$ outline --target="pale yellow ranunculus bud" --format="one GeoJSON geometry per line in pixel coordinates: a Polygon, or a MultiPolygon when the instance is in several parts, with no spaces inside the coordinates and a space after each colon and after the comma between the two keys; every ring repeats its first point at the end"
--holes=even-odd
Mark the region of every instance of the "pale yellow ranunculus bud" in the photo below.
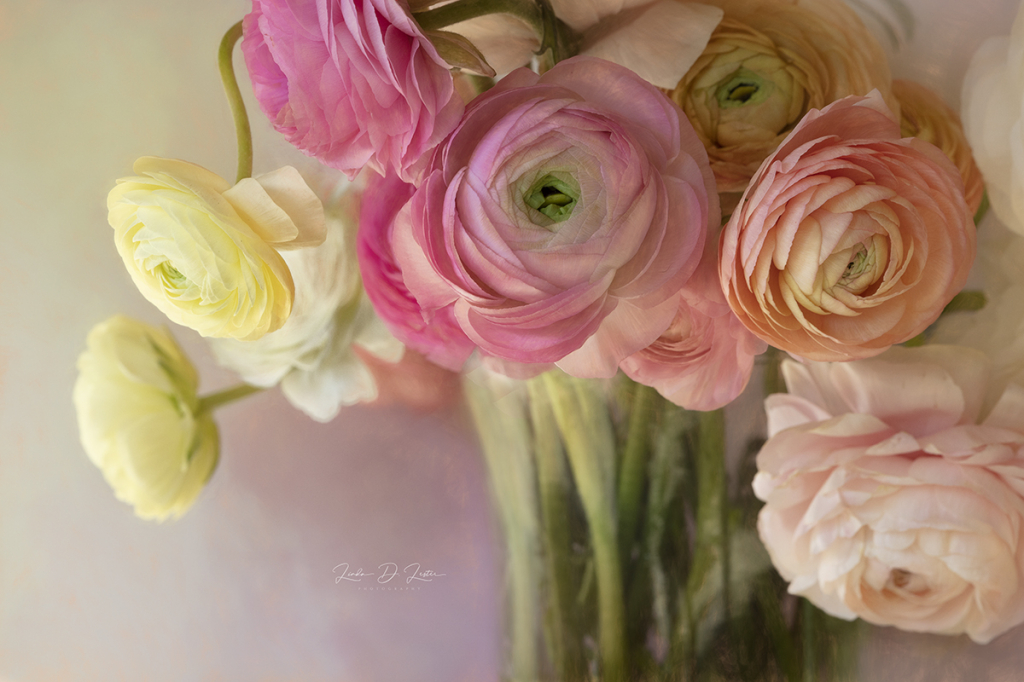
{"type": "Polygon", "coordinates": [[[133,506],[138,517],[160,520],[181,515],[189,508],[211,475],[218,459],[219,443],[217,428],[209,412],[200,411],[197,395],[197,375],[189,361],[167,331],[118,315],[95,326],[87,336],[87,347],[78,360],[79,375],[73,393],[82,444],[91,461],[99,468],[119,499],[133,506]]]}
{"type": "Polygon", "coordinates": [[[849,95],[866,95],[877,88],[893,112],[899,112],[891,91],[891,77],[883,50],[853,11],[839,0],[705,0],[725,13],[704,51],[670,94],[685,112],[704,143],[722,197],[723,211],[728,213],[764,159],[773,152],[809,109],[817,109],[849,95]]]}
{"type": "Polygon", "coordinates": [[[295,169],[288,166],[258,177],[244,179],[232,187],[223,178],[199,166],[181,160],[142,157],[133,165],[137,176],[119,179],[108,197],[108,219],[115,232],[115,244],[133,280],[145,297],[175,322],[207,336],[253,340],[281,327],[290,314],[294,292],[293,278],[277,250],[322,244],[325,232],[322,204],[295,169]]]}

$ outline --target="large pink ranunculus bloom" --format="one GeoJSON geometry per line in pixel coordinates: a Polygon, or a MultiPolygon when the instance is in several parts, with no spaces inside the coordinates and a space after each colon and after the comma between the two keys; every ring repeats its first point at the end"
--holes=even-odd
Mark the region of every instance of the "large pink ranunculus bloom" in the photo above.
{"type": "Polygon", "coordinates": [[[390,167],[406,180],[415,177],[417,163],[453,129],[462,115],[463,103],[455,91],[449,68],[415,23],[404,0],[253,0],[253,11],[245,17],[242,47],[258,103],[276,129],[301,151],[351,176],[367,165],[383,174],[390,167]]]}
{"type": "Polygon", "coordinates": [[[485,355],[509,362],[531,364],[555,363],[573,376],[612,377],[621,360],[653,342],[670,324],[677,308],[677,294],[698,265],[707,230],[719,222],[717,198],[703,147],[680,110],[659,91],[628,70],[597,58],[578,57],[560,63],[542,76],[523,69],[514,72],[470,105],[461,124],[435,153],[426,179],[396,219],[393,244],[407,287],[427,314],[451,307],[460,326],[485,355]]]}
{"type": "Polygon", "coordinates": [[[836,361],[870,357],[918,334],[933,322],[965,282],[975,255],[975,229],[958,170],[939,149],[920,140],[901,137],[899,125],[876,92],[867,97],[846,97],[819,111],[811,110],[755,175],[722,234],[720,276],[729,304],[749,330],[774,346],[811,360],[836,361]]]}
{"type": "Polygon", "coordinates": [[[369,180],[361,201],[360,228],[358,234],[357,252],[364,288],[378,315],[395,337],[436,364],[458,372],[475,347],[455,321],[452,306],[434,310],[426,315],[404,284],[402,273],[391,248],[391,238],[395,217],[414,192],[413,186],[403,182],[394,175],[385,177],[375,176],[369,180]]]}
{"type": "Polygon", "coordinates": [[[676,316],[669,328],[649,346],[625,359],[620,368],[633,380],[655,388],[667,399],[687,409],[698,410],[713,410],[725,406],[741,393],[749,381],[755,356],[765,352],[766,344],[748,331],[739,321],[726,303],[717,274],[718,256],[717,251],[718,239],[708,238],[697,271],[680,293],[676,316]]]}
{"type": "Polygon", "coordinates": [[[1024,619],[1024,387],[990,381],[987,358],[975,350],[951,346],[927,346],[919,348],[895,348],[877,358],[849,363],[783,363],[789,394],[772,395],[767,401],[770,437],[759,454],[754,491],[765,503],[758,520],[760,535],[791,593],[802,595],[830,614],[915,631],[968,635],[977,642],[986,643],[1024,619]]]}

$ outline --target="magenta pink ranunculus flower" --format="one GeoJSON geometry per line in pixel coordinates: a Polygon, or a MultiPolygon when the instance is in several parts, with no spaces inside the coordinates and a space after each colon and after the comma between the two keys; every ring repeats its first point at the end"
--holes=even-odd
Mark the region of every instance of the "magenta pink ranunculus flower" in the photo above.
{"type": "Polygon", "coordinates": [[[411,348],[427,357],[432,362],[446,368],[458,371],[475,348],[455,321],[452,306],[433,310],[427,316],[403,283],[402,272],[395,259],[391,246],[391,236],[396,214],[413,194],[415,188],[392,175],[384,177],[374,175],[369,181],[361,199],[360,229],[358,233],[357,252],[364,288],[377,313],[394,336],[411,348]]]}
{"type": "Polygon", "coordinates": [[[390,167],[406,180],[414,178],[422,158],[454,128],[463,113],[464,103],[455,91],[449,68],[411,17],[405,0],[253,0],[253,11],[244,18],[242,48],[258,102],[274,127],[301,151],[351,176],[367,165],[383,174],[390,167]]]}
{"type": "Polygon", "coordinates": [[[655,88],[625,68],[595,58],[579,57],[562,62],[541,76],[521,68],[471,103],[460,125],[435,153],[424,181],[395,221],[394,248],[408,289],[428,314],[452,307],[458,323],[483,354],[508,362],[531,364],[555,363],[573,376],[612,377],[622,359],[649,345],[668,327],[677,311],[677,294],[696,269],[709,226],[720,223],[717,196],[704,149],[681,111],[655,88]]]}
{"type": "Polygon", "coordinates": [[[966,635],[983,644],[1024,620],[1024,386],[991,379],[988,359],[975,349],[950,346],[926,346],[918,348],[895,347],[876,358],[847,363],[782,363],[789,394],[771,395],[767,401],[769,438],[758,455],[754,491],[765,502],[758,519],[759,534],[791,593],[802,596],[832,615],[915,631],[966,635]]]}
{"type": "Polygon", "coordinates": [[[706,242],[702,259],[695,274],[680,292],[677,313],[670,327],[650,345],[627,358],[621,364],[622,371],[635,381],[655,388],[665,398],[687,409],[708,411],[725,406],[741,393],[749,381],[755,357],[766,350],[767,345],[747,330],[729,308],[719,283],[717,241],[711,234],[706,242]]]}

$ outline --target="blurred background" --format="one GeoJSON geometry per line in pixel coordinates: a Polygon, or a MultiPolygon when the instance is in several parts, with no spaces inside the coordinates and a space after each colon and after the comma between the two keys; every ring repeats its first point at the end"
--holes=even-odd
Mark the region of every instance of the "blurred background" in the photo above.
{"type": "MultiPolygon", "coordinates": [[[[118,312],[161,325],[166,321],[134,288],[115,250],[106,218],[105,194],[142,154],[183,158],[232,179],[235,171],[234,132],[214,60],[221,35],[250,9],[247,0],[0,0],[0,548],[0,679],[9,682],[145,680],[488,682],[499,678],[502,644],[502,563],[480,460],[468,420],[458,407],[423,415],[400,407],[351,407],[325,426],[292,409],[277,391],[268,391],[217,412],[223,450],[219,469],[193,509],[181,520],[161,525],[140,521],[112,493],[79,445],[71,392],[86,333],[96,323],[118,312]],[[415,590],[369,591],[336,578],[341,563],[371,571],[384,562],[415,563],[443,575],[415,590]]],[[[853,0],[890,51],[894,76],[922,81],[958,109],[960,85],[969,57],[984,38],[1008,32],[1019,3],[1014,0],[906,0],[853,0]]],[[[935,638],[872,629],[862,655],[862,680],[1019,680],[1024,666],[1024,629],[1017,629],[983,648],[964,638],[935,638]]],[[[309,170],[311,163],[277,139],[253,102],[240,56],[235,56],[254,127],[257,173],[288,163],[309,170]]],[[[172,329],[199,369],[203,394],[237,383],[230,374],[217,368],[204,342],[188,329],[172,329]]],[[[756,395],[732,408],[730,418],[752,424],[761,419],[756,395]]]]}

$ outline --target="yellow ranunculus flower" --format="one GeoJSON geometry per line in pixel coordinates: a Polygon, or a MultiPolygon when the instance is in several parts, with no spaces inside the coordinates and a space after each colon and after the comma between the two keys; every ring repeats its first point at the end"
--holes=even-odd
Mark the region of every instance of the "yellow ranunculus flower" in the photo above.
{"type": "Polygon", "coordinates": [[[960,118],[954,110],[946,104],[938,94],[916,82],[896,79],[893,83],[893,93],[899,102],[901,111],[901,131],[904,136],[916,137],[936,146],[946,154],[961,173],[965,187],[965,198],[972,213],[977,211],[982,202],[985,188],[981,172],[977,166],[966,138],[960,118]]]}
{"type": "Polygon", "coordinates": [[[133,165],[136,176],[120,179],[108,196],[108,219],[115,232],[115,243],[129,272],[142,294],[176,323],[189,327],[206,336],[253,340],[281,327],[290,314],[295,288],[288,268],[276,249],[310,246],[322,243],[325,231],[322,204],[295,169],[288,166],[255,178],[247,178],[232,187],[223,178],[199,166],[180,160],[142,157],[133,165]]]}
{"type": "Polygon", "coordinates": [[[689,117],[705,146],[722,197],[723,213],[730,209],[764,159],[773,152],[809,109],[818,109],[848,95],[865,95],[877,88],[892,110],[899,112],[891,92],[891,77],[883,50],[853,11],[839,0],[705,0],[726,13],[699,58],[670,94],[689,117]]]}
{"type": "Polygon", "coordinates": [[[87,349],[78,360],[79,375],[73,393],[82,444],[91,461],[99,468],[119,499],[133,506],[138,517],[160,520],[181,515],[189,508],[211,475],[218,459],[219,443],[217,428],[210,414],[200,410],[196,392],[198,376],[189,361],[167,331],[118,315],[95,326],[87,336],[87,349]]]}

